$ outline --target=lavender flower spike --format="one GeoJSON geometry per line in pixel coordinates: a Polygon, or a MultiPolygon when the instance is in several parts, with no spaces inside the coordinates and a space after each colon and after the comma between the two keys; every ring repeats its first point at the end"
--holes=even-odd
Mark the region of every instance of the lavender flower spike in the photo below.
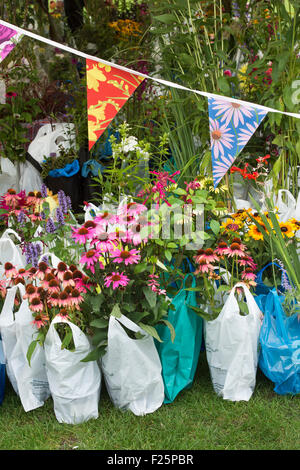
{"type": "Polygon", "coordinates": [[[46,198],[48,195],[48,191],[47,186],[43,183],[41,187],[41,193],[43,198],[46,198]]]}
{"type": "Polygon", "coordinates": [[[50,217],[49,217],[46,224],[46,229],[47,233],[54,233],[56,231],[56,227],[52,218],[50,217]]]}

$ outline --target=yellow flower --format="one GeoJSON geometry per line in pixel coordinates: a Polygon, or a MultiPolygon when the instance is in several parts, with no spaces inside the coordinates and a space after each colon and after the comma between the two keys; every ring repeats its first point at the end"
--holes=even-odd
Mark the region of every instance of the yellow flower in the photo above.
{"type": "Polygon", "coordinates": [[[296,231],[300,230],[300,221],[296,220],[298,219],[293,218],[291,219],[289,219],[288,222],[290,222],[293,226],[293,230],[296,231]]]}
{"type": "MultiPolygon", "coordinates": [[[[248,235],[256,241],[261,240],[263,241],[263,234],[259,231],[258,227],[254,224],[249,227],[248,235]]],[[[265,228],[264,226],[263,228],[265,228]]]]}
{"type": "Polygon", "coordinates": [[[226,221],[222,223],[221,228],[222,230],[226,231],[230,230],[233,231],[237,231],[242,228],[244,224],[239,220],[235,220],[231,218],[230,218],[226,220],[226,221]]]}
{"type": "Polygon", "coordinates": [[[294,230],[294,226],[291,222],[287,221],[288,222],[283,222],[279,223],[280,229],[283,236],[284,237],[286,237],[291,238],[295,236],[294,230]]]}

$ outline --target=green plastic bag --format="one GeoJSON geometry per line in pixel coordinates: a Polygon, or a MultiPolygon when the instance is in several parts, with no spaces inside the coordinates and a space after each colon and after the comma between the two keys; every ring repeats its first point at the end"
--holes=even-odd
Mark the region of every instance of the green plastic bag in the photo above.
{"type": "Polygon", "coordinates": [[[162,373],[165,389],[165,398],[164,403],[171,403],[181,391],[191,386],[193,382],[198,362],[202,340],[202,336],[203,320],[189,306],[197,306],[196,297],[196,291],[185,291],[187,278],[192,277],[192,287],[196,286],[195,276],[191,273],[185,276],[182,287],[172,300],[172,303],[175,308],[174,310],[170,309],[168,313],[168,321],[173,325],[176,334],[173,344],[172,342],[169,328],[165,325],[160,325],[156,328],[163,342],[155,342],[161,360],[162,368],[162,373]]]}

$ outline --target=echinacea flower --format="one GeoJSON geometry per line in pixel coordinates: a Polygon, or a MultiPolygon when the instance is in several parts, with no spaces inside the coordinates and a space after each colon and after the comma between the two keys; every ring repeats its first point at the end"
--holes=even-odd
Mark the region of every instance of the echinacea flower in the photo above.
{"type": "Polygon", "coordinates": [[[38,265],[38,268],[36,274],[36,278],[42,280],[45,278],[46,274],[50,273],[51,271],[49,267],[46,263],[41,261],[38,265]]]}
{"type": "Polygon", "coordinates": [[[113,290],[121,286],[126,287],[130,280],[123,272],[120,273],[116,272],[112,272],[111,274],[106,277],[104,283],[105,287],[110,287],[111,283],[112,285],[113,290]]]}
{"type": "Polygon", "coordinates": [[[72,232],[71,236],[75,241],[75,243],[83,244],[87,243],[87,242],[91,235],[91,233],[88,228],[87,228],[83,226],[82,227],[75,229],[77,228],[72,227],[73,232],[72,232]]]}
{"type": "Polygon", "coordinates": [[[116,250],[110,253],[111,258],[113,258],[113,262],[120,263],[124,262],[126,266],[129,264],[137,264],[140,260],[141,257],[138,250],[134,249],[129,250],[125,249],[124,250],[120,249],[116,249],[116,250]]]}
{"type": "Polygon", "coordinates": [[[60,307],[68,307],[72,306],[72,302],[68,293],[65,289],[64,291],[63,290],[59,295],[59,300],[58,302],[60,307]]]}
{"type": "Polygon", "coordinates": [[[57,278],[61,281],[63,280],[64,273],[68,270],[67,265],[63,262],[59,262],[57,266],[56,274],[57,278]]]}
{"type": "Polygon", "coordinates": [[[57,315],[58,316],[62,318],[62,319],[69,320],[69,314],[67,310],[68,309],[62,308],[57,315]]]}
{"type": "Polygon", "coordinates": [[[79,304],[83,302],[84,299],[83,298],[79,290],[75,288],[76,289],[72,289],[70,296],[73,307],[74,305],[77,309],[79,308],[79,304]]]}
{"type": "Polygon", "coordinates": [[[37,288],[32,284],[28,284],[26,287],[24,297],[23,295],[23,299],[28,299],[29,301],[33,300],[31,299],[36,296],[37,288]]]}
{"type": "Polygon", "coordinates": [[[49,320],[49,318],[46,314],[42,314],[40,313],[35,316],[33,321],[30,323],[38,328],[36,329],[40,329],[42,327],[46,326],[49,320]]]}
{"type": "Polygon", "coordinates": [[[201,274],[205,273],[209,273],[209,272],[214,270],[214,266],[212,264],[208,263],[207,263],[205,259],[200,259],[198,263],[197,270],[196,268],[195,274],[197,274],[201,273],[201,274]]]}
{"type": "Polygon", "coordinates": [[[256,276],[255,272],[254,274],[251,268],[246,268],[242,273],[241,275],[243,280],[251,280],[255,281],[256,277],[256,276]]]}
{"type": "Polygon", "coordinates": [[[16,268],[9,262],[6,262],[4,266],[5,275],[7,278],[11,278],[16,276],[16,277],[18,276],[18,272],[16,268]]]}
{"type": "Polygon", "coordinates": [[[56,279],[52,279],[49,281],[48,288],[49,293],[60,292],[60,287],[59,283],[56,279]]]}
{"type": "Polygon", "coordinates": [[[97,261],[99,261],[99,260],[101,253],[96,249],[90,249],[90,250],[86,252],[81,256],[80,263],[83,264],[94,273],[95,273],[95,268],[94,266],[97,261]]]}
{"type": "MultiPolygon", "coordinates": [[[[62,284],[63,288],[67,287],[68,286],[75,286],[75,281],[73,279],[73,273],[70,271],[66,271],[63,276],[62,284]]],[[[49,285],[50,287],[50,284],[49,285]]]]}
{"type": "Polygon", "coordinates": [[[217,248],[216,247],[215,252],[218,256],[222,256],[227,253],[226,252],[228,248],[227,243],[223,241],[221,241],[220,243],[219,241],[217,248]]]}
{"type": "Polygon", "coordinates": [[[59,291],[52,291],[50,294],[50,295],[47,300],[48,305],[50,308],[59,306],[59,291]]]}
{"type": "Polygon", "coordinates": [[[41,297],[35,296],[30,300],[29,304],[30,308],[33,312],[41,312],[44,310],[44,306],[40,298],[41,297]]]}
{"type": "Polygon", "coordinates": [[[236,242],[232,243],[231,243],[227,250],[226,254],[230,257],[232,257],[236,256],[242,258],[244,258],[246,255],[244,251],[243,247],[240,243],[236,242]]]}
{"type": "Polygon", "coordinates": [[[195,255],[194,258],[196,263],[197,263],[201,260],[205,260],[208,263],[212,263],[219,260],[218,256],[215,254],[213,249],[211,248],[209,248],[205,250],[198,250],[196,257],[195,255]]]}
{"type": "Polygon", "coordinates": [[[145,211],[147,211],[147,209],[145,205],[133,202],[131,202],[127,204],[122,206],[121,207],[120,213],[123,215],[125,214],[129,216],[138,216],[145,211]]]}
{"type": "Polygon", "coordinates": [[[47,273],[44,278],[42,282],[42,286],[44,289],[48,289],[49,287],[49,285],[50,281],[55,280],[55,276],[50,272],[51,273],[47,273]]]}

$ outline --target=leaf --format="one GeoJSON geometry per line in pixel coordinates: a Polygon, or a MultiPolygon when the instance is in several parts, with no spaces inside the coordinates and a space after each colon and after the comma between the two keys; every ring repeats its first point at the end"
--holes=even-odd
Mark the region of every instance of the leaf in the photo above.
{"type": "Polygon", "coordinates": [[[171,24],[175,22],[176,22],[176,18],[171,14],[165,14],[157,16],[156,16],[153,18],[163,23],[167,24],[171,24]]]}
{"type": "MultiPolygon", "coordinates": [[[[87,356],[80,361],[81,362],[85,362],[96,361],[100,359],[100,357],[104,355],[106,351],[105,350],[104,345],[105,347],[105,342],[104,342],[100,345],[103,347],[100,347],[100,346],[91,351],[87,356]]],[[[106,344],[107,346],[107,343],[106,344]]]]}
{"type": "Polygon", "coordinates": [[[72,340],[73,336],[72,330],[69,328],[66,333],[64,338],[61,344],[61,348],[62,350],[68,348],[72,340]]]}
{"type": "Polygon", "coordinates": [[[166,258],[170,263],[172,259],[172,254],[169,250],[165,250],[165,254],[164,252],[166,258]]]}
{"type": "Polygon", "coordinates": [[[33,340],[30,344],[27,351],[27,355],[26,356],[30,367],[31,358],[34,351],[36,347],[38,342],[37,340],[33,340]]]}
{"type": "Polygon", "coordinates": [[[167,320],[160,320],[164,323],[165,323],[168,328],[169,328],[171,337],[171,341],[173,344],[176,334],[175,330],[172,324],[167,320]]]}
{"type": "Polygon", "coordinates": [[[156,329],[152,326],[144,324],[140,322],[138,324],[144,331],[148,333],[157,340],[157,341],[162,342],[162,341],[158,334],[156,329]]]}
{"type": "Polygon", "coordinates": [[[227,80],[224,76],[220,77],[219,77],[217,81],[220,91],[225,94],[229,94],[230,92],[230,86],[227,80]]]}
{"type": "Polygon", "coordinates": [[[212,220],[210,223],[210,227],[214,234],[217,235],[220,231],[220,225],[218,221],[216,220],[212,220]]]}
{"type": "Polygon", "coordinates": [[[90,325],[93,327],[98,328],[100,329],[105,328],[108,326],[108,320],[102,319],[96,319],[92,321],[91,321],[90,325]]]}
{"type": "Polygon", "coordinates": [[[154,308],[156,304],[157,300],[157,294],[154,292],[149,288],[143,288],[143,292],[145,296],[145,297],[149,304],[151,308],[154,308]]]}

